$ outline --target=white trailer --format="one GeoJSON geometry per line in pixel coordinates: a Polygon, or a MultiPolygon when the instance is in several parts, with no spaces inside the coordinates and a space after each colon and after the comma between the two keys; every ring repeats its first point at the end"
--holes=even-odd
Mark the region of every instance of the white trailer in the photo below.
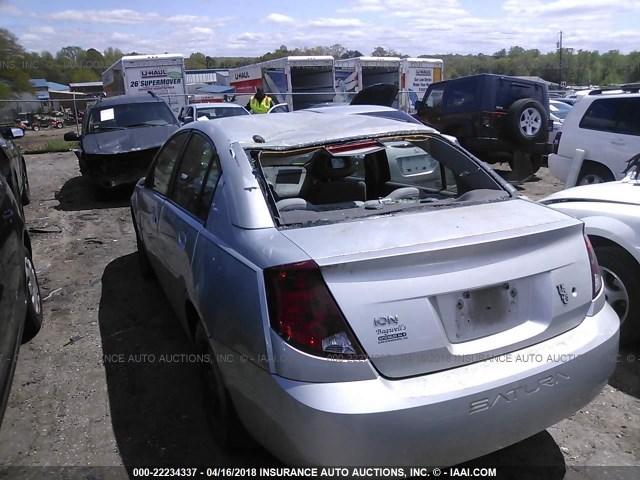
{"type": "Polygon", "coordinates": [[[185,78],[184,57],[180,54],[159,54],[157,55],[144,55],[124,56],[105,71],[102,75],[102,80],[105,93],[109,96],[144,93],[150,91],[165,99],[173,111],[177,114],[183,106],[187,105],[187,95],[185,78]]]}
{"type": "Polygon", "coordinates": [[[429,84],[442,79],[443,61],[439,59],[386,57],[357,57],[335,61],[336,102],[343,102],[348,103],[356,93],[369,86],[380,83],[390,84],[398,86],[400,93],[394,106],[408,112],[415,112],[415,101],[421,98],[429,84]]]}
{"type": "Polygon", "coordinates": [[[260,87],[278,103],[287,103],[290,110],[297,110],[316,104],[333,102],[335,94],[333,56],[290,56],[232,69],[229,73],[229,85],[236,88],[237,102],[244,105],[260,87]]]}
{"type": "Polygon", "coordinates": [[[410,113],[416,113],[415,104],[417,100],[422,100],[428,86],[432,83],[443,80],[443,60],[430,58],[403,58],[400,62],[400,85],[399,108],[410,113]]]}

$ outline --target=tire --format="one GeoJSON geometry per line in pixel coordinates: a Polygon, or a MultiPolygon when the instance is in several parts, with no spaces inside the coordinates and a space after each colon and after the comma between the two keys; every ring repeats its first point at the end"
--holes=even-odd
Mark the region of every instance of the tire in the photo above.
{"type": "Polygon", "coordinates": [[[590,163],[583,166],[578,176],[576,183],[577,186],[603,183],[615,180],[612,174],[606,167],[599,164],[590,163]]]}
{"type": "Polygon", "coordinates": [[[59,129],[62,129],[63,127],[63,123],[59,122],[55,124],[55,127],[59,129]]]}
{"type": "Polygon", "coordinates": [[[24,262],[25,268],[26,293],[27,297],[27,311],[22,339],[22,343],[26,343],[35,337],[41,329],[43,318],[42,302],[40,290],[35,269],[30,252],[25,248],[24,262]]]}
{"type": "Polygon", "coordinates": [[[626,345],[640,341],[640,268],[633,258],[619,247],[603,246],[594,249],[603,274],[603,284],[607,301],[617,313],[621,321],[620,332],[620,343],[626,345]]]}
{"type": "Polygon", "coordinates": [[[140,236],[138,230],[136,221],[132,210],[131,215],[134,227],[135,234],[136,238],[137,252],[138,263],[141,274],[145,279],[153,279],[155,275],[147,254],[146,249],[140,236]]]}
{"type": "Polygon", "coordinates": [[[39,131],[40,129],[41,128],[37,125],[33,125],[35,126],[32,126],[32,130],[35,131],[39,131]]]}
{"type": "Polygon", "coordinates": [[[202,382],[203,406],[209,427],[216,443],[222,448],[228,450],[238,450],[251,448],[256,444],[249,435],[239,419],[235,410],[231,397],[225,384],[224,379],[217,364],[216,356],[202,325],[198,320],[195,336],[195,343],[199,353],[207,356],[208,362],[202,364],[201,370],[202,382]]]}
{"type": "Polygon", "coordinates": [[[546,142],[548,134],[547,131],[548,117],[546,109],[538,101],[531,99],[519,99],[508,108],[506,120],[507,124],[507,129],[513,141],[518,144],[525,145],[540,142],[546,142]]]}

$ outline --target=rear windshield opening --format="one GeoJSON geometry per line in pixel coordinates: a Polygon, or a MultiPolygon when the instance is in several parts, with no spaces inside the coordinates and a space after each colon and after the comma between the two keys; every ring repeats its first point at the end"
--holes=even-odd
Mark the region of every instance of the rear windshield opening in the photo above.
{"type": "Polygon", "coordinates": [[[511,196],[491,174],[456,146],[438,137],[423,136],[372,139],[352,145],[328,145],[292,151],[253,151],[251,155],[262,178],[263,188],[276,222],[281,226],[315,225],[388,214],[408,213],[431,208],[453,207],[470,202],[484,202],[507,198],[511,196]]]}

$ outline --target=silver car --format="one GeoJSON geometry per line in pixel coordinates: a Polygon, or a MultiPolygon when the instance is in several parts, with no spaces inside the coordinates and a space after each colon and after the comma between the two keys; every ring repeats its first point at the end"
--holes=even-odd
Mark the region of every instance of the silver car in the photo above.
{"type": "Polygon", "coordinates": [[[301,111],[278,115],[258,115],[190,123],[171,136],[156,157],[147,177],[139,182],[131,199],[141,267],[148,274],[157,276],[178,317],[202,353],[205,405],[215,438],[224,446],[242,446],[246,432],[288,465],[450,465],[480,456],[531,436],[575,412],[598,394],[614,369],[618,345],[619,318],[605,302],[600,271],[580,220],[517,196],[512,187],[454,143],[426,126],[373,116],[301,111]],[[391,176],[389,164],[394,157],[407,176],[428,172],[428,181],[409,184],[391,176]]]}

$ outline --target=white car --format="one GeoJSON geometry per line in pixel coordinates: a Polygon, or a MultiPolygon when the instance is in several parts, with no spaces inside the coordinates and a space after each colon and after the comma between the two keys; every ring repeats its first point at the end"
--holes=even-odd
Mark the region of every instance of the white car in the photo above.
{"type": "Polygon", "coordinates": [[[548,164],[552,175],[564,182],[566,187],[572,187],[576,185],[585,185],[623,179],[627,159],[640,152],[640,94],[635,93],[617,94],[596,94],[592,93],[581,98],[567,115],[563,123],[562,132],[555,138],[556,152],[549,155],[548,164]]]}
{"type": "Polygon", "coordinates": [[[188,105],[182,108],[178,116],[178,120],[183,124],[198,120],[209,120],[226,117],[244,115],[248,115],[249,113],[243,106],[232,103],[222,102],[214,102],[210,103],[197,103],[188,105]]]}
{"type": "Polygon", "coordinates": [[[636,158],[634,166],[630,168],[630,173],[622,180],[604,184],[581,186],[561,191],[544,198],[541,202],[585,221],[585,230],[595,250],[603,275],[604,290],[607,300],[619,316],[621,323],[621,343],[631,343],[640,339],[640,180],[638,173],[640,162],[636,158]]]}

